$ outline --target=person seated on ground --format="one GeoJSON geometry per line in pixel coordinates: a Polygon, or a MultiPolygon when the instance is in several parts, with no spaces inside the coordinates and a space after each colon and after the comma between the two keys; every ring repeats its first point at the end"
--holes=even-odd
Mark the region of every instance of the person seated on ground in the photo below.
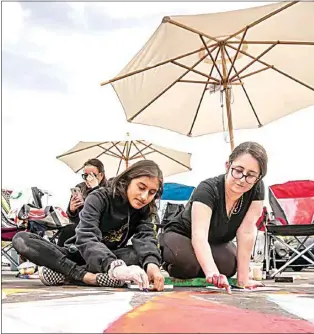
{"type": "Polygon", "coordinates": [[[227,279],[233,276],[237,271],[237,285],[243,287],[256,286],[259,282],[249,281],[249,264],[256,236],[256,222],[263,211],[264,189],[263,178],[266,174],[268,158],[265,149],[260,145],[254,142],[244,142],[235,148],[226,164],[226,173],[203,181],[198,185],[184,209],[166,225],[160,239],[163,261],[163,266],[170,276],[183,279],[201,277],[206,277],[207,281],[220,288],[225,287],[230,293],[230,287],[227,279]],[[237,248],[232,241],[236,236],[237,248]]]}
{"type": "Polygon", "coordinates": [[[80,221],[77,227],[75,236],[66,241],[64,248],[53,244],[34,234],[26,232],[18,232],[13,240],[13,245],[17,252],[39,266],[39,278],[46,285],[64,284],[69,281],[82,282],[89,285],[108,286],[121,286],[126,281],[134,281],[141,289],[149,287],[149,282],[154,283],[154,289],[161,291],[164,287],[164,278],[160,270],[161,257],[155,227],[153,222],[156,211],[155,200],[160,198],[163,190],[163,175],[157,164],[149,160],[144,160],[136,163],[123,172],[114,179],[109,187],[100,187],[89,194],[80,213],[80,221]],[[132,245],[127,245],[128,241],[132,236],[132,245]]]}
{"type": "Polygon", "coordinates": [[[88,159],[84,164],[83,170],[82,177],[84,181],[76,185],[75,188],[80,188],[81,195],[72,195],[66,212],[71,223],[63,228],[60,233],[58,237],[58,245],[62,247],[64,246],[65,241],[71,237],[75,234],[75,229],[79,221],[79,214],[83,207],[85,199],[90,192],[103,186],[106,186],[107,182],[105,175],[104,165],[100,160],[96,159],[88,159]]]}

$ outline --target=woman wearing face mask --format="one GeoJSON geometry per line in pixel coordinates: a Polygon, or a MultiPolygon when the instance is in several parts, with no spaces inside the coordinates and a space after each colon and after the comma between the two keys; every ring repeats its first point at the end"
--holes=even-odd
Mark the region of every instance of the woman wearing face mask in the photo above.
{"type": "Polygon", "coordinates": [[[90,192],[103,186],[106,186],[107,182],[105,175],[104,166],[100,160],[96,159],[90,159],[84,163],[82,177],[84,181],[74,186],[80,190],[80,194],[72,195],[67,209],[67,214],[69,219],[72,224],[65,226],[61,231],[58,238],[58,245],[63,247],[66,240],[67,240],[75,234],[75,229],[79,221],[79,214],[83,207],[85,199],[90,192]]]}
{"type": "Polygon", "coordinates": [[[149,287],[149,282],[153,283],[156,290],[161,291],[164,286],[164,279],[159,268],[161,259],[154,222],[156,211],[155,200],[161,197],[163,186],[163,178],[162,173],[157,164],[147,159],[134,164],[114,179],[109,187],[102,187],[93,191],[87,197],[80,215],[80,221],[76,229],[75,236],[67,241],[65,247],[60,247],[49,242],[34,234],[21,232],[14,237],[13,244],[17,252],[39,266],[39,275],[42,282],[46,285],[53,285],[62,284],[68,281],[80,281],[90,285],[107,286],[120,286],[126,281],[135,281],[141,289],[149,287]],[[132,245],[127,246],[127,242],[132,236],[132,245]]]}
{"type": "Polygon", "coordinates": [[[262,179],[267,173],[267,155],[265,149],[259,144],[252,142],[244,142],[235,148],[226,164],[226,173],[203,181],[195,190],[185,208],[179,215],[166,225],[165,232],[162,236],[161,242],[164,266],[172,277],[183,278],[206,277],[207,281],[218,287],[227,289],[230,294],[230,288],[227,277],[232,277],[237,271],[237,285],[243,287],[250,287],[259,283],[249,280],[249,265],[256,235],[256,222],[262,213],[264,196],[264,185],[262,179]],[[237,238],[237,249],[232,242],[233,238],[237,238]]]}

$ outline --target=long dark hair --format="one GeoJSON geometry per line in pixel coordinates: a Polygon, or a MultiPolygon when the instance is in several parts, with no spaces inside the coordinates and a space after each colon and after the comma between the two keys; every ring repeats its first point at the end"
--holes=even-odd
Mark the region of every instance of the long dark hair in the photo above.
{"type": "Polygon", "coordinates": [[[260,179],[261,179],[266,175],[267,171],[267,167],[268,159],[266,151],[263,146],[255,142],[247,141],[249,142],[244,142],[237,146],[230,155],[229,158],[229,162],[230,164],[236,159],[240,156],[244,154],[249,154],[256,159],[259,165],[260,171],[260,179]]]}
{"type": "Polygon", "coordinates": [[[157,191],[153,200],[148,204],[150,213],[156,213],[157,207],[155,201],[161,198],[163,190],[163,176],[162,172],[159,167],[154,161],[150,160],[142,160],[132,165],[116,177],[110,182],[110,186],[112,190],[114,195],[119,195],[127,199],[127,190],[129,185],[132,180],[140,177],[144,177],[157,178],[159,182],[159,187],[157,191]]]}

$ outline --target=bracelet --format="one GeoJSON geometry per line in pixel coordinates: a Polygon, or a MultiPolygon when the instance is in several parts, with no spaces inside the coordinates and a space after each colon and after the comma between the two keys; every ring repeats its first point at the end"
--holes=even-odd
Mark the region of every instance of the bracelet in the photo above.
{"type": "Polygon", "coordinates": [[[114,269],[120,266],[126,266],[126,263],[122,260],[115,260],[111,262],[110,267],[108,271],[108,275],[110,279],[116,279],[116,277],[114,273],[114,269]]]}

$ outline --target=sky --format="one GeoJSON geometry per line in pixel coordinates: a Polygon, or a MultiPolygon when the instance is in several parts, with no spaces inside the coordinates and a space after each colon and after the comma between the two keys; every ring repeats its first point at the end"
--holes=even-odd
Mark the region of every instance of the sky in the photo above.
{"type": "MultiPolygon", "coordinates": [[[[164,146],[192,153],[192,171],[167,178],[166,181],[180,182],[195,186],[204,179],[224,172],[224,164],[230,152],[230,146],[222,133],[195,138],[189,138],[169,131],[126,123],[123,110],[111,86],[100,87],[100,82],[111,79],[124,67],[141,48],[157,28],[165,15],[210,13],[252,7],[258,3],[222,2],[167,2],[153,3],[67,2],[3,2],[2,7],[2,187],[19,191],[35,186],[49,190],[53,195],[50,204],[65,206],[70,196],[70,188],[82,180],[69,167],[57,160],[56,156],[70,149],[79,141],[101,141],[122,139],[127,131],[136,137],[164,146]]],[[[272,123],[260,129],[235,131],[236,144],[246,140],[255,140],[265,146],[269,157],[269,172],[265,179],[267,185],[295,179],[314,179],[313,156],[311,147],[313,140],[314,107],[312,106],[272,123]]]]}

